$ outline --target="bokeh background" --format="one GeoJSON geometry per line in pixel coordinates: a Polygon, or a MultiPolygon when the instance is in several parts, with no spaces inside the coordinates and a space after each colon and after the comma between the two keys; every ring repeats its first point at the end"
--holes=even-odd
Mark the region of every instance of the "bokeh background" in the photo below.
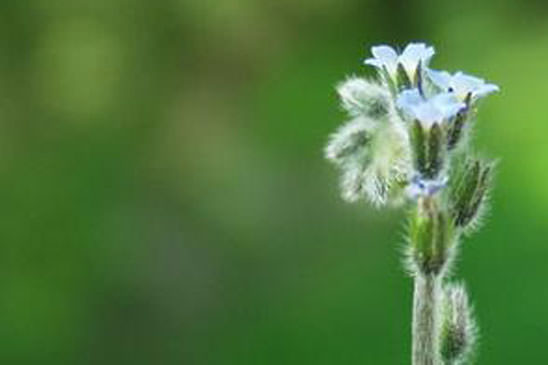
{"type": "Polygon", "coordinates": [[[400,211],[376,211],[365,204],[347,205],[338,196],[337,173],[321,156],[326,137],[343,121],[333,86],[348,74],[374,74],[360,64],[372,44],[387,43],[403,46],[410,40],[424,40],[436,46],[435,67],[471,72],[500,84],[503,91],[482,104],[476,142],[484,155],[501,158],[490,213],[484,229],[465,242],[456,276],[466,280],[476,307],[482,335],[479,359],[480,364],[545,364],[548,332],[548,115],[548,3],[540,1],[279,0],[27,0],[3,0],[0,7],[0,362],[7,364],[165,364],[212,365],[239,364],[409,364],[411,281],[400,267],[403,228],[400,211]]]}

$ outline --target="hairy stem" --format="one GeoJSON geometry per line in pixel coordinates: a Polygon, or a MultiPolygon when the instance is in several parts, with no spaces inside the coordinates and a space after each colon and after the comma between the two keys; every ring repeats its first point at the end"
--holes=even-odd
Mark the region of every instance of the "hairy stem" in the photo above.
{"type": "Polygon", "coordinates": [[[415,278],[414,295],[412,333],[413,338],[412,351],[412,365],[441,365],[440,344],[442,285],[442,279],[441,275],[430,274],[430,275],[417,274],[415,278]]]}

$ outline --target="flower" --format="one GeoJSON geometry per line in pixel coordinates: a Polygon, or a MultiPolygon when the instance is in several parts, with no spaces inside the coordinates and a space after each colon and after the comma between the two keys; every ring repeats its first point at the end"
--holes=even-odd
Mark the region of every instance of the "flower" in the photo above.
{"type": "Polygon", "coordinates": [[[415,199],[422,197],[432,196],[442,189],[447,185],[447,178],[445,177],[438,179],[424,179],[416,176],[411,179],[409,184],[406,189],[406,193],[410,198],[415,199]]]}
{"type": "Polygon", "coordinates": [[[424,127],[429,128],[435,123],[440,123],[448,120],[455,116],[459,111],[466,107],[466,104],[458,99],[453,93],[444,92],[436,95],[427,100],[416,88],[414,89],[406,90],[400,93],[397,99],[397,105],[404,113],[420,122],[424,127]]]}
{"type": "Polygon", "coordinates": [[[372,46],[371,51],[374,57],[366,59],[364,63],[375,67],[381,70],[385,69],[394,80],[397,73],[398,65],[401,64],[411,80],[414,80],[416,71],[419,64],[419,62],[423,68],[427,66],[431,58],[435,53],[434,48],[423,43],[410,43],[405,48],[403,52],[399,55],[392,47],[386,45],[372,46]]]}
{"type": "Polygon", "coordinates": [[[466,100],[470,94],[471,102],[495,92],[499,92],[499,87],[494,84],[486,83],[484,79],[465,74],[459,71],[452,75],[446,71],[429,70],[427,72],[430,79],[435,85],[445,91],[453,93],[461,100],[466,100]]]}

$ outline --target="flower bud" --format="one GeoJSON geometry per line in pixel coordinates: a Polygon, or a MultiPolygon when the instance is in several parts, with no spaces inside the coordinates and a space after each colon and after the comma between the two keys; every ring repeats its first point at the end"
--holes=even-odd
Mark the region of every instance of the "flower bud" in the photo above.
{"type": "Polygon", "coordinates": [[[416,269],[422,274],[429,274],[437,275],[446,269],[447,264],[450,260],[453,246],[455,239],[453,225],[450,219],[445,212],[437,207],[437,201],[432,197],[424,197],[419,199],[417,209],[411,220],[410,229],[411,255],[411,260],[416,269]]]}
{"type": "Polygon", "coordinates": [[[355,119],[339,128],[330,138],[325,150],[325,156],[341,170],[341,188],[343,198],[351,203],[364,198],[376,206],[380,206],[398,201],[403,192],[403,186],[409,172],[409,150],[404,128],[400,128],[394,123],[379,123],[375,120],[362,116],[355,119]]]}
{"type": "Polygon", "coordinates": [[[438,177],[439,173],[443,170],[445,157],[445,133],[438,123],[434,123],[429,129],[425,129],[419,121],[415,120],[411,127],[410,136],[414,167],[421,176],[426,179],[434,179],[438,177]]]}
{"type": "Polygon", "coordinates": [[[410,135],[410,139],[412,151],[413,167],[418,171],[420,175],[426,174],[427,168],[427,160],[426,139],[425,132],[421,124],[418,120],[414,120],[411,126],[410,135]]]}
{"type": "Polygon", "coordinates": [[[382,118],[387,114],[390,107],[391,100],[391,96],[389,91],[377,83],[363,78],[356,77],[352,77],[338,85],[337,89],[341,102],[342,107],[347,111],[349,115],[353,117],[364,116],[376,119],[382,118]]]}
{"type": "Polygon", "coordinates": [[[469,162],[464,165],[462,178],[457,182],[452,190],[451,197],[452,213],[456,226],[463,228],[468,228],[478,221],[489,186],[492,170],[492,164],[479,160],[475,160],[469,162]]]}
{"type": "Polygon", "coordinates": [[[444,289],[444,295],[443,318],[441,334],[441,351],[444,363],[450,365],[463,363],[471,354],[474,348],[477,336],[477,329],[469,303],[467,293],[463,285],[448,284],[444,289]]]}
{"type": "Polygon", "coordinates": [[[357,159],[362,160],[366,158],[375,127],[373,121],[365,118],[356,118],[339,128],[335,133],[330,136],[329,142],[325,149],[326,158],[340,166],[348,163],[357,159]]]}
{"type": "Polygon", "coordinates": [[[447,136],[447,145],[449,150],[454,149],[460,140],[462,135],[462,130],[465,124],[466,120],[466,113],[458,113],[449,129],[447,136]]]}
{"type": "Polygon", "coordinates": [[[438,123],[434,123],[430,129],[428,134],[428,151],[427,162],[426,177],[432,179],[436,178],[442,169],[444,164],[445,154],[444,133],[438,123]]]}
{"type": "Polygon", "coordinates": [[[454,149],[460,141],[463,134],[463,129],[469,118],[470,105],[471,101],[471,93],[469,93],[464,101],[466,105],[466,108],[458,112],[454,120],[449,127],[447,134],[447,142],[448,150],[454,149]]]}

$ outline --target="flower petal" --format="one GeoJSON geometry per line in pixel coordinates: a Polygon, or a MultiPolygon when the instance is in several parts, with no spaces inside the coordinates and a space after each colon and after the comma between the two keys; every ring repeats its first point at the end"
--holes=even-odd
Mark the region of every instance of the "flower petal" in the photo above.
{"type": "Polygon", "coordinates": [[[480,87],[474,94],[475,98],[480,98],[484,96],[486,96],[492,93],[497,92],[500,90],[498,86],[494,84],[485,84],[480,87]]]}
{"type": "Polygon", "coordinates": [[[440,111],[445,119],[449,119],[456,115],[459,111],[466,107],[466,104],[458,99],[453,93],[443,93],[437,95],[431,99],[431,103],[440,111]]]}
{"type": "Polygon", "coordinates": [[[433,47],[428,47],[423,43],[409,43],[406,47],[401,55],[400,54],[399,60],[405,68],[408,73],[414,73],[420,61],[423,67],[427,66],[431,58],[435,52],[433,47]]]}
{"type": "Polygon", "coordinates": [[[444,113],[433,105],[434,104],[426,102],[419,105],[415,110],[415,116],[421,123],[424,127],[429,128],[436,122],[441,122],[444,118],[444,113]]]}
{"type": "Polygon", "coordinates": [[[398,97],[397,102],[397,106],[404,110],[412,110],[425,101],[416,88],[414,89],[403,90],[398,97]]]}
{"type": "Polygon", "coordinates": [[[471,75],[465,74],[460,71],[451,76],[449,73],[429,70],[429,75],[433,82],[440,86],[443,84],[448,82],[449,86],[446,88],[457,96],[460,100],[464,100],[470,93],[474,100],[482,97],[497,91],[499,91],[499,86],[492,84],[488,84],[482,79],[471,75]],[[449,81],[447,81],[447,77],[449,77],[449,81]]]}
{"type": "Polygon", "coordinates": [[[383,63],[379,60],[375,58],[369,58],[364,61],[364,64],[370,65],[378,68],[382,68],[383,67],[383,63]]]}
{"type": "Polygon", "coordinates": [[[370,58],[365,61],[365,64],[371,65],[380,69],[385,67],[389,74],[393,75],[397,69],[398,55],[395,50],[391,47],[386,45],[381,45],[379,46],[375,46],[371,48],[371,51],[374,57],[375,58],[370,58]]]}
{"type": "Polygon", "coordinates": [[[423,55],[425,51],[425,45],[422,43],[411,43],[406,46],[399,59],[403,62],[408,61],[406,62],[416,63],[423,58],[423,55]]]}
{"type": "Polygon", "coordinates": [[[379,46],[375,46],[371,48],[371,51],[374,57],[380,61],[385,64],[394,63],[396,63],[398,58],[398,54],[396,52],[392,47],[385,45],[381,45],[379,46]]]}
{"type": "Polygon", "coordinates": [[[446,71],[441,71],[429,69],[427,69],[427,73],[429,78],[434,84],[440,88],[445,91],[449,91],[448,90],[451,85],[452,77],[450,73],[446,71]]]}

